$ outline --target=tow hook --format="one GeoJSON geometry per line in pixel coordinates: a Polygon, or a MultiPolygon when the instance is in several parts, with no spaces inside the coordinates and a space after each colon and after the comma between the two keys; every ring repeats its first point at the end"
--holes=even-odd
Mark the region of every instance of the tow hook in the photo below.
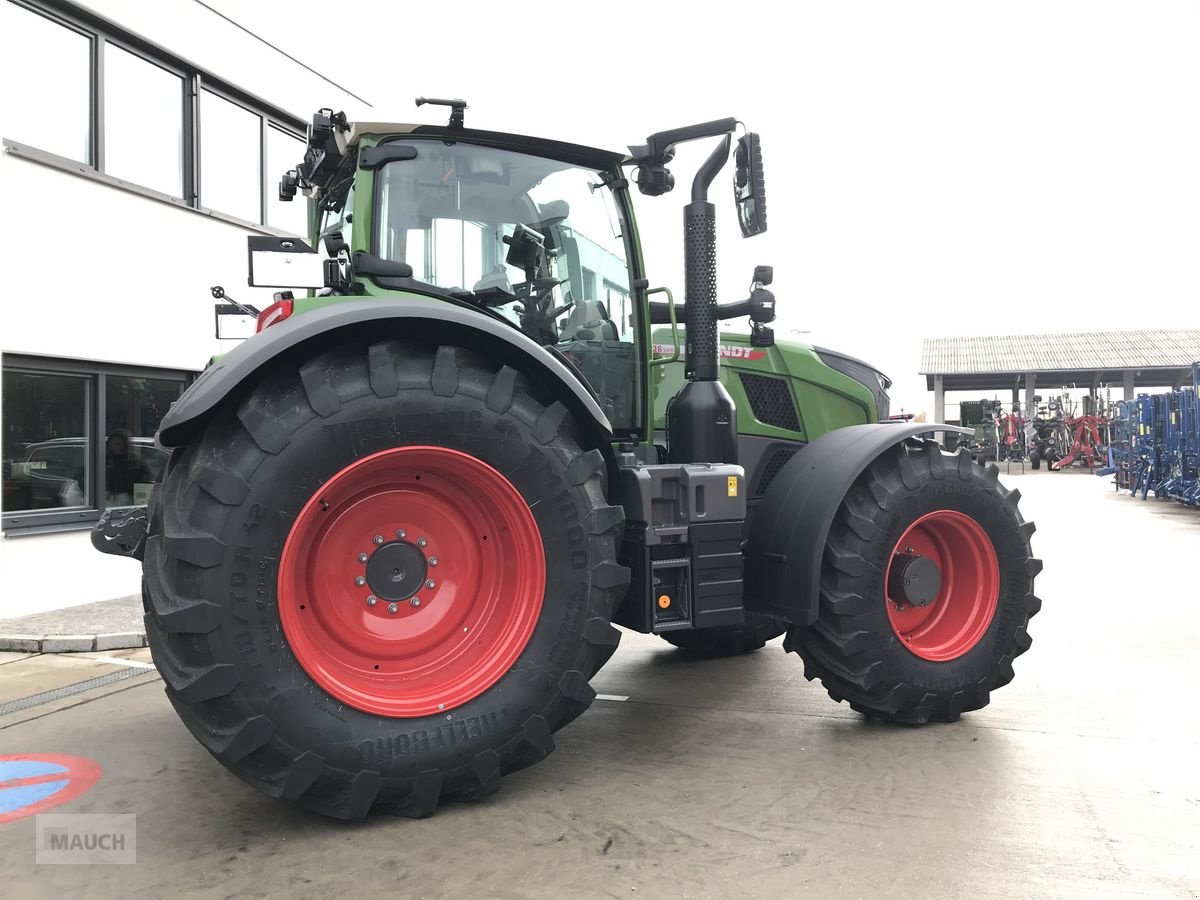
{"type": "Polygon", "coordinates": [[[120,507],[105,510],[91,532],[91,541],[95,549],[101,552],[121,556],[130,557],[139,561],[143,560],[148,524],[148,515],[146,506],[120,507]]]}

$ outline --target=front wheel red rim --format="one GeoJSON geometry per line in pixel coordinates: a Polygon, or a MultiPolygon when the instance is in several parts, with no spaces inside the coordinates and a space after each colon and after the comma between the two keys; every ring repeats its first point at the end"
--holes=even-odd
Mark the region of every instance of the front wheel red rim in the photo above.
{"type": "Polygon", "coordinates": [[[988,631],[998,607],[1000,575],[994,546],[982,526],[969,515],[955,510],[938,510],[920,517],[907,527],[894,547],[885,574],[885,603],[892,630],[909,651],[926,660],[944,662],[959,658],[974,648],[988,631]],[[940,584],[935,596],[911,600],[904,595],[898,568],[913,559],[933,563],[940,575],[940,584]]]}
{"type": "Polygon", "coordinates": [[[545,560],[541,536],[528,504],[509,480],[485,462],[459,451],[435,446],[411,446],[381,451],[351,463],[328,480],[300,510],[285,542],[278,573],[278,601],[281,623],[292,653],[309,676],[331,696],[359,710],[390,717],[418,717],[453,709],[484,693],[512,667],[527,645],[540,615],[545,585],[545,560]]]}

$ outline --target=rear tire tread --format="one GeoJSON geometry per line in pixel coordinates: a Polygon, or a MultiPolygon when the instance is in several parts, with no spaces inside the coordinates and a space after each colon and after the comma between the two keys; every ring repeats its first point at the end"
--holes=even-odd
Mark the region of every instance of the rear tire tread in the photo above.
{"type": "Polygon", "coordinates": [[[288,371],[285,367],[268,376],[232,413],[218,411],[204,439],[173,454],[170,470],[179,474],[162,485],[151,506],[145,585],[147,631],[172,704],[187,728],[208,751],[241,778],[271,796],[300,803],[325,815],[359,820],[376,808],[404,816],[423,817],[434,813],[441,797],[479,798],[497,790],[501,775],[541,760],[555,749],[553,733],[585,711],[596,696],[588,680],[616,650],[621,633],[609,623],[630,582],[630,570],[615,561],[624,521],[623,509],[605,502],[607,467],[604,456],[596,449],[574,450],[565,468],[566,481],[586,492],[592,506],[583,523],[594,548],[592,564],[578,667],[565,671],[540,712],[527,718],[513,739],[477,754],[468,765],[444,771],[429,768],[403,780],[386,777],[368,767],[352,772],[333,767],[318,753],[284,744],[268,714],[251,715],[240,697],[238,667],[213,658],[211,649],[229,612],[200,594],[204,570],[221,564],[229,549],[216,536],[229,510],[246,499],[250,489],[246,479],[263,460],[289,446],[294,431],[316,415],[329,415],[352,398],[369,393],[384,399],[420,387],[448,397],[470,385],[493,412],[531,414],[534,438],[546,446],[564,439],[569,412],[561,403],[539,401],[535,385],[509,366],[490,366],[475,354],[449,345],[433,350],[403,340],[330,350],[288,371]],[[279,391],[279,379],[288,380],[303,390],[279,391]]]}

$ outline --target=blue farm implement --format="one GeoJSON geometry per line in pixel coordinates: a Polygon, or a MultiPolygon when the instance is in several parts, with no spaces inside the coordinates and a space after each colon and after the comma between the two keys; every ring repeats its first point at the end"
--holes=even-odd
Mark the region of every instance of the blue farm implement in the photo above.
{"type": "Polygon", "coordinates": [[[1200,507],[1200,363],[1192,366],[1192,386],[1156,395],[1140,394],[1136,400],[1118,404],[1113,422],[1113,438],[1109,450],[1109,465],[1096,474],[1113,474],[1116,490],[1126,490],[1144,500],[1153,492],[1158,499],[1173,499],[1192,507],[1200,507]]]}

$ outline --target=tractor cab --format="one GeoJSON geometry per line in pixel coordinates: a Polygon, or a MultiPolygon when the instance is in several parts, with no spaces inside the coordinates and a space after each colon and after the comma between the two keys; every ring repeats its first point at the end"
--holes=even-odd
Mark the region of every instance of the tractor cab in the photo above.
{"type": "MultiPolygon", "coordinates": [[[[653,197],[669,191],[675,182],[668,168],[677,142],[721,136],[719,168],[728,159],[735,120],[730,119],[654,135],[628,155],[556,141],[465,128],[462,101],[418,100],[452,107],[447,126],[348,122],[342,114],[323,109],[313,119],[304,160],[280,182],[280,199],[291,200],[301,191],[315,201],[316,251],[301,242],[267,237],[251,237],[251,285],[314,288],[315,295],[304,300],[287,299],[287,317],[274,308],[259,319],[274,324],[293,314],[353,296],[423,295],[474,309],[507,324],[563,360],[594,395],[617,439],[645,440],[650,435],[650,323],[683,324],[684,309],[673,310],[673,301],[650,304],[629,193],[633,166],[640,191],[653,197]],[[304,285],[296,281],[300,269],[309,274],[304,285]]],[[[738,142],[735,196],[744,234],[765,231],[761,157],[755,134],[738,142]]],[[[755,304],[728,304],[725,317],[751,314],[754,329],[774,317],[774,301],[756,273],[755,304]]],[[[701,254],[694,264],[711,269],[716,261],[701,254]]],[[[679,357],[680,331],[675,328],[672,360],[679,357]]],[[[697,269],[693,282],[713,281],[697,269]]],[[[701,378],[715,377],[715,364],[701,378]]]]}
{"type": "Polygon", "coordinates": [[[355,296],[419,295],[471,308],[513,328],[564,361],[593,393],[616,436],[644,435],[648,405],[645,380],[646,324],[635,300],[642,271],[620,154],[561,142],[463,128],[461,110],[448,126],[352,123],[326,109],[315,116],[304,161],[281,181],[280,197],[289,200],[301,190],[315,201],[317,249],[271,237],[251,238],[251,284],[268,286],[274,278],[295,281],[294,270],[278,277],[272,258],[286,252],[303,255],[313,297],[292,301],[292,313],[355,296]]]}

